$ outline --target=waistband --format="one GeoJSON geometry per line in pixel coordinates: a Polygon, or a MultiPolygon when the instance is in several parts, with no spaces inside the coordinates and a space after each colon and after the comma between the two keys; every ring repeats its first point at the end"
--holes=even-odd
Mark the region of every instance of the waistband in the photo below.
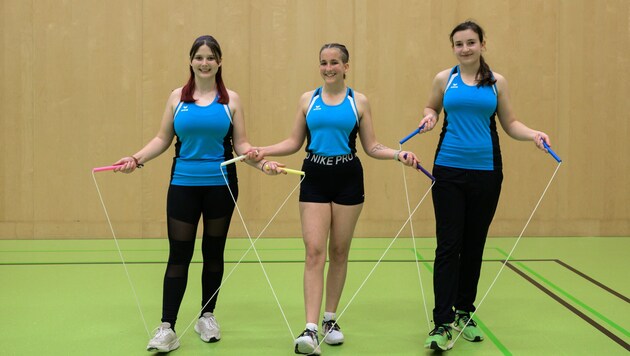
{"type": "Polygon", "coordinates": [[[332,166],[344,164],[352,161],[356,158],[356,154],[352,153],[343,155],[335,156],[320,156],[309,152],[308,151],[304,160],[320,165],[328,166],[332,166]]]}

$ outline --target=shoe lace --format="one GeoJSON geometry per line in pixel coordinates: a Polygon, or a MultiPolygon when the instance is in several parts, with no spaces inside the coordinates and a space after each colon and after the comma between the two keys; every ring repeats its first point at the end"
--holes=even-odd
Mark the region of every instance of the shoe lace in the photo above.
{"type": "Polygon", "coordinates": [[[438,334],[441,335],[447,334],[446,335],[449,340],[453,337],[450,330],[451,328],[447,326],[442,325],[438,325],[428,334],[431,336],[438,334]]]}
{"type": "Polygon", "coordinates": [[[161,339],[167,336],[168,335],[168,331],[172,329],[168,328],[166,328],[161,326],[155,329],[155,334],[153,338],[154,339],[161,339]]]}
{"type": "Polygon", "coordinates": [[[218,323],[217,323],[215,318],[213,317],[202,317],[198,319],[204,324],[204,326],[208,329],[217,329],[219,328],[218,323]]]}
{"type": "Polygon", "coordinates": [[[316,331],[311,330],[309,329],[305,329],[301,335],[302,336],[307,336],[315,340],[317,340],[317,335],[316,331]]]}
{"type": "Polygon", "coordinates": [[[458,324],[460,324],[475,327],[477,326],[476,322],[472,319],[470,318],[470,314],[468,313],[458,313],[458,324]]]}
{"type": "Polygon", "coordinates": [[[332,330],[339,331],[340,329],[340,327],[338,323],[336,323],[336,320],[329,320],[323,322],[324,331],[327,332],[332,329],[332,330]]]}

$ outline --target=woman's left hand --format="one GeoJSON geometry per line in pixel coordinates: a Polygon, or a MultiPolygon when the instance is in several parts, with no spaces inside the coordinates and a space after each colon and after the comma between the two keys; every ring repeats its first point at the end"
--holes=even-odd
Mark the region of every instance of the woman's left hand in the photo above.
{"type": "Polygon", "coordinates": [[[413,152],[405,151],[400,151],[400,153],[398,153],[398,160],[405,165],[409,166],[413,166],[415,167],[419,161],[413,152]]]}
{"type": "Polygon", "coordinates": [[[262,163],[261,169],[265,174],[270,175],[287,174],[287,172],[282,169],[286,165],[275,161],[267,161],[263,160],[263,165],[262,163]]]}
{"type": "Polygon", "coordinates": [[[539,131],[535,131],[534,140],[534,142],[538,148],[546,152],[548,150],[544,147],[543,143],[543,139],[547,145],[551,147],[551,144],[548,135],[543,132],[539,131]]]}

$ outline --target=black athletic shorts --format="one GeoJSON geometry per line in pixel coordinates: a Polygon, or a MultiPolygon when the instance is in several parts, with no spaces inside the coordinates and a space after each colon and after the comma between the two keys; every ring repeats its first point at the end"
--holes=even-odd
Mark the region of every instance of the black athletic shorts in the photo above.
{"type": "Polygon", "coordinates": [[[342,205],[356,205],[364,202],[364,190],[363,171],[361,163],[358,157],[353,154],[325,157],[308,153],[301,168],[305,173],[305,177],[301,184],[299,202],[331,203],[332,202],[342,205]]]}
{"type": "MultiPolygon", "coordinates": [[[[231,215],[235,206],[234,202],[227,185],[219,186],[186,186],[170,185],[167,196],[167,216],[182,221],[193,224],[197,224],[202,214],[205,220],[223,217],[227,215],[231,215]]],[[[238,185],[234,183],[230,185],[234,199],[238,199],[238,185]]]]}

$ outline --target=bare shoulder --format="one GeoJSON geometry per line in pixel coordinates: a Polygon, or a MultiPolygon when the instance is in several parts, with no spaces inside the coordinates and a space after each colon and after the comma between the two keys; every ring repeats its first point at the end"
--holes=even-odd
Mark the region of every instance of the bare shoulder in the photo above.
{"type": "Polygon", "coordinates": [[[240,102],[240,97],[237,92],[234,91],[226,88],[228,95],[230,99],[230,101],[234,100],[235,101],[240,102]]]}
{"type": "Polygon", "coordinates": [[[369,102],[367,96],[364,94],[355,90],[354,92],[354,96],[355,102],[359,105],[365,105],[369,104],[369,102]]]}
{"type": "Polygon", "coordinates": [[[168,104],[174,107],[181,101],[182,87],[181,87],[174,89],[170,94],[168,100],[168,104]]]}
{"type": "Polygon", "coordinates": [[[304,92],[301,96],[298,103],[299,107],[303,109],[303,111],[306,111],[312,97],[315,91],[316,90],[309,90],[311,91],[304,92]]]}
{"type": "Polygon", "coordinates": [[[507,89],[507,81],[504,76],[496,72],[494,72],[492,73],[496,81],[496,85],[500,92],[503,90],[507,89]]]}
{"type": "Polygon", "coordinates": [[[437,73],[434,79],[434,84],[442,84],[442,87],[444,87],[448,81],[452,68],[448,68],[437,73]]]}

